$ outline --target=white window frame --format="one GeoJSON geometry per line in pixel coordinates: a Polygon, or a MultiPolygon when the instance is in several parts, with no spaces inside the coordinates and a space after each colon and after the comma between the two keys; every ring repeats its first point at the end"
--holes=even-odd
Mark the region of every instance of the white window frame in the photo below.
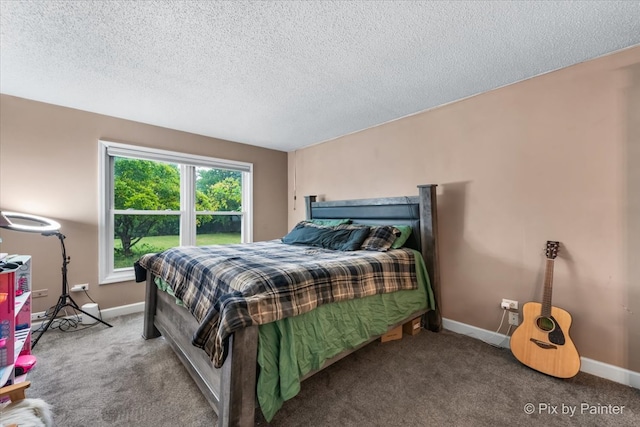
{"type": "Polygon", "coordinates": [[[253,242],[253,164],[197,155],[99,140],[99,284],[113,283],[134,280],[133,267],[114,269],[114,214],[125,212],[114,209],[113,187],[114,183],[113,170],[113,157],[120,157],[167,162],[180,165],[181,182],[180,195],[181,211],[125,211],[129,213],[164,214],[172,213],[180,216],[180,246],[195,245],[196,229],[195,191],[196,167],[203,167],[242,171],[242,212],[224,212],[198,211],[197,214],[216,215],[240,215],[242,219],[241,243],[253,242]]]}

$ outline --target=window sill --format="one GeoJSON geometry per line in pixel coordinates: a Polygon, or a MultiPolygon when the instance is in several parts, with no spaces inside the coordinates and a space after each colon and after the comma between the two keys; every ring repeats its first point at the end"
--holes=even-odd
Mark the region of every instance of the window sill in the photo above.
{"type": "Polygon", "coordinates": [[[102,285],[116,283],[131,281],[135,281],[135,276],[133,268],[127,268],[129,269],[124,269],[112,272],[105,277],[100,277],[99,285],[102,285]]]}

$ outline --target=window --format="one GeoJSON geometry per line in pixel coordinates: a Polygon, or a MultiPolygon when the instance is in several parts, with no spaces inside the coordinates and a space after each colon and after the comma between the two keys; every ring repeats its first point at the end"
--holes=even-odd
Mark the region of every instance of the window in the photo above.
{"type": "Polygon", "coordinates": [[[177,246],[243,243],[252,241],[252,164],[109,142],[100,140],[100,179],[101,183],[100,210],[99,278],[101,284],[134,279],[133,264],[141,255],[177,246]]]}

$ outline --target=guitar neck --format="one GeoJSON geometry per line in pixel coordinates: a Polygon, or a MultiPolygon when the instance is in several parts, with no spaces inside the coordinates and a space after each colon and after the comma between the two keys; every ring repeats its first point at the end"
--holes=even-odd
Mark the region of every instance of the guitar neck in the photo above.
{"type": "Polygon", "coordinates": [[[551,316],[552,287],[553,281],[554,259],[547,259],[546,262],[545,278],[544,287],[544,291],[542,303],[542,316],[547,317],[551,316]]]}

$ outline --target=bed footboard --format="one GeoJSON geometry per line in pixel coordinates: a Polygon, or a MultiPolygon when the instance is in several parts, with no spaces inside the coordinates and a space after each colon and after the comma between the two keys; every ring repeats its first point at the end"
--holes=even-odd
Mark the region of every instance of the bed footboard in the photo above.
{"type": "Polygon", "coordinates": [[[165,292],[159,292],[154,282],[154,276],[147,271],[146,293],[143,336],[147,340],[162,335],[170,345],[218,416],[218,426],[253,426],[256,406],[256,379],[258,327],[254,326],[237,331],[229,339],[229,352],[221,369],[216,369],[204,351],[192,345],[190,334],[183,332],[196,330],[197,322],[187,310],[175,304],[175,299],[165,292]]]}

